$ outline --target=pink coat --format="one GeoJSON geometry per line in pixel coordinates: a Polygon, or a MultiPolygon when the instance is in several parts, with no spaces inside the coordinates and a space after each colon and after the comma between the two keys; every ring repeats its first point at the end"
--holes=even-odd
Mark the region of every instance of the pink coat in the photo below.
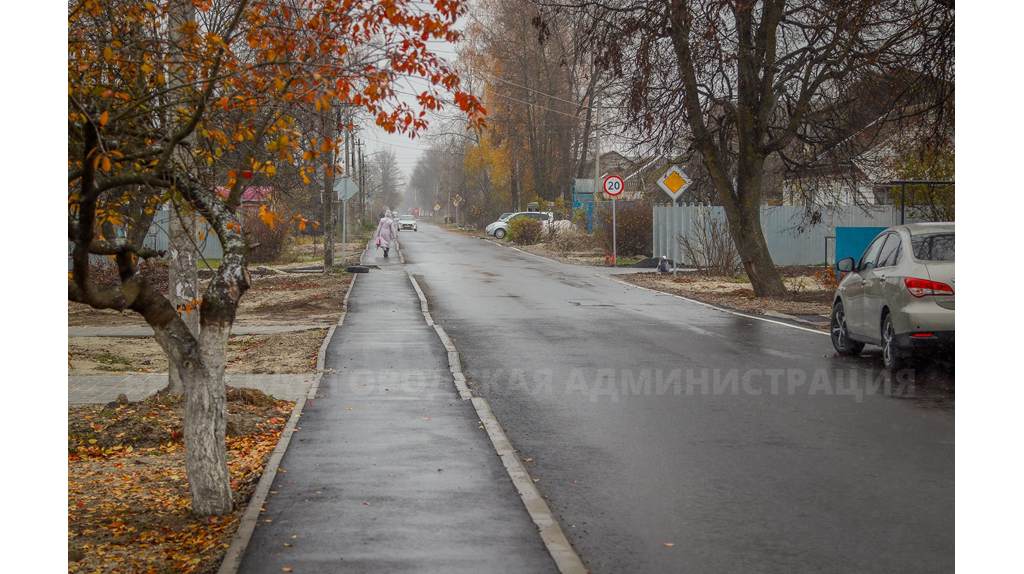
{"type": "Polygon", "coordinates": [[[380,239],[379,246],[386,249],[390,247],[390,243],[396,238],[397,232],[394,226],[393,220],[387,217],[383,217],[380,221],[375,232],[375,236],[380,239]]]}

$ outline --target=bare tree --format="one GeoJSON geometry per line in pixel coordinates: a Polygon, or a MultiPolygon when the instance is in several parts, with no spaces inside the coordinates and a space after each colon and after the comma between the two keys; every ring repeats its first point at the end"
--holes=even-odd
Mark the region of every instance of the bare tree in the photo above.
{"type": "MultiPolygon", "coordinates": [[[[922,48],[935,28],[927,24],[929,16],[948,9],[939,4],[909,0],[857,0],[839,3],[822,0],[698,0],[688,1],[606,0],[596,3],[607,10],[601,26],[614,32],[603,37],[600,62],[630,85],[622,100],[633,122],[646,131],[649,140],[669,148],[692,149],[703,161],[720,202],[725,208],[731,232],[744,267],[758,296],[777,296],[787,292],[769,254],[760,223],[760,209],[766,188],[766,165],[770,158],[796,144],[825,109],[833,119],[820,125],[841,125],[843,107],[834,105],[854,86],[870,77],[886,77],[909,69],[921,73],[922,48]]],[[[540,0],[545,5],[579,11],[594,5],[540,0]]],[[[900,100],[894,92],[880,107],[893,109],[900,100]]],[[[914,74],[908,75],[908,86],[917,84],[914,74]]]]}
{"type": "Polygon", "coordinates": [[[511,196],[513,205],[518,207],[536,197],[549,201],[565,196],[574,177],[579,177],[588,153],[593,113],[592,101],[598,82],[591,45],[586,39],[589,30],[582,27],[574,15],[553,13],[545,17],[543,8],[526,0],[488,0],[477,12],[477,19],[466,31],[471,44],[460,57],[472,64],[472,71],[485,87],[478,89],[487,103],[488,127],[481,145],[484,163],[493,166],[489,175],[496,176],[494,192],[511,196]],[[504,179],[510,187],[506,193],[504,179]]]}
{"type": "Polygon", "coordinates": [[[395,210],[404,197],[402,191],[406,184],[405,175],[398,163],[395,151],[389,148],[385,148],[374,153],[366,164],[367,190],[371,215],[376,214],[386,209],[395,210]]]}

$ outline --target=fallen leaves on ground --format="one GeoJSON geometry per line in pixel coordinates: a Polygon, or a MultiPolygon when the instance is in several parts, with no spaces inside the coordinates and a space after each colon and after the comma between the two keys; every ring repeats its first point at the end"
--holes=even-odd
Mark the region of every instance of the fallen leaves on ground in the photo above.
{"type": "Polygon", "coordinates": [[[232,515],[217,517],[199,517],[191,514],[182,438],[184,401],[180,397],[157,396],[113,408],[99,405],[69,406],[68,499],[68,572],[148,573],[167,572],[206,574],[217,572],[270,455],[275,447],[294,403],[272,399],[253,389],[229,389],[227,454],[235,505],[232,515]]]}

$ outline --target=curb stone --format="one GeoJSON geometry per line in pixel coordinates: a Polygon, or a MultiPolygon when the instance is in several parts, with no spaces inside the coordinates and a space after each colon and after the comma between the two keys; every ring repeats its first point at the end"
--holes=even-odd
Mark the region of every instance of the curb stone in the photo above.
{"type": "Polygon", "coordinates": [[[587,570],[567,539],[550,509],[539,492],[500,424],[492,412],[485,398],[473,396],[462,370],[461,357],[454,344],[441,326],[434,322],[428,310],[428,304],[422,291],[411,272],[407,273],[420,300],[422,311],[428,325],[432,325],[447,352],[450,369],[461,399],[470,400],[510,478],[516,488],[529,515],[538,528],[543,542],[561,574],[585,574],[587,570]]]}

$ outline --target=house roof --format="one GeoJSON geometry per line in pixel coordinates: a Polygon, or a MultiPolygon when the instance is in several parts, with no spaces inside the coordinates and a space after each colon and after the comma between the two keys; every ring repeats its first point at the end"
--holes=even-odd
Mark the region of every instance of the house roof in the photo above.
{"type": "MultiPolygon", "coordinates": [[[[267,200],[271,198],[274,192],[274,187],[253,186],[244,189],[242,196],[242,203],[259,203],[267,200]]],[[[216,190],[221,197],[228,197],[229,189],[219,185],[216,190]]]]}

